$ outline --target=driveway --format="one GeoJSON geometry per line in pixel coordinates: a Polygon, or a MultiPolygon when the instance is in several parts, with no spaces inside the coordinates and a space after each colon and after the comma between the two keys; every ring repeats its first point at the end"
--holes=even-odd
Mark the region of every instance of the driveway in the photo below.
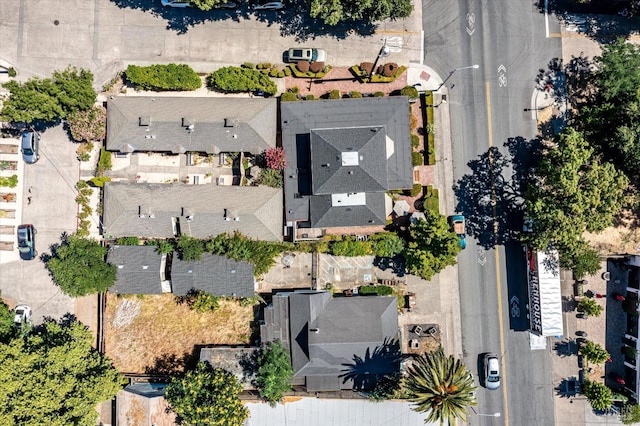
{"type": "Polygon", "coordinates": [[[32,261],[21,261],[18,256],[8,257],[9,262],[0,264],[0,289],[3,299],[11,306],[21,303],[29,304],[33,310],[33,321],[38,324],[45,317],[59,318],[65,314],[74,312],[74,300],[64,294],[53,283],[40,257],[44,254],[49,254],[51,245],[60,241],[61,233],[73,233],[76,229],[76,220],[75,185],[78,179],[78,163],[75,152],[76,147],[68,138],[60,124],[41,133],[40,160],[34,165],[24,165],[24,172],[18,184],[21,188],[21,195],[18,200],[22,213],[21,223],[32,223],[37,230],[36,247],[39,255],[32,261]],[[27,201],[31,196],[31,204],[27,201]]]}

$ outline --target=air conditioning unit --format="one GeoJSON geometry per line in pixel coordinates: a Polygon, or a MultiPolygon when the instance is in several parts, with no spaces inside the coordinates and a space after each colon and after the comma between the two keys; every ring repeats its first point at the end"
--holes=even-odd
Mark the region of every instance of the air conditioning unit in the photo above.
{"type": "Polygon", "coordinates": [[[223,185],[225,184],[225,180],[224,177],[218,177],[217,180],[217,185],[223,185]]]}

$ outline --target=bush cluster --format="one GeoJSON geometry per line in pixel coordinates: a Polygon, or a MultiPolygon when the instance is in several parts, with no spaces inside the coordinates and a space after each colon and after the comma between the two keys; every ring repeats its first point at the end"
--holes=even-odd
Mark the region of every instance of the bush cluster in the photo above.
{"type": "Polygon", "coordinates": [[[291,91],[292,90],[288,90],[282,94],[280,98],[282,102],[285,102],[298,101],[299,99],[296,93],[291,91]]]}
{"type": "Polygon", "coordinates": [[[111,170],[112,166],[111,152],[107,151],[103,146],[100,152],[96,173],[98,175],[103,175],[105,171],[111,170]]]}
{"type": "Polygon", "coordinates": [[[144,67],[132,65],[128,66],[125,72],[125,76],[126,80],[139,90],[172,91],[186,91],[195,90],[201,87],[201,79],[197,74],[189,65],[183,64],[169,64],[165,65],[159,64],[144,67]]]}
{"type": "Polygon", "coordinates": [[[386,76],[382,73],[378,73],[372,76],[371,75],[373,68],[373,64],[368,62],[364,62],[359,65],[355,65],[350,68],[351,73],[362,83],[366,83],[370,82],[375,83],[382,83],[393,82],[401,75],[405,72],[407,68],[403,66],[398,67],[396,72],[391,76],[386,76]]]}
{"type": "Polygon", "coordinates": [[[332,67],[321,62],[317,62],[311,63],[305,61],[301,61],[296,64],[290,64],[285,70],[290,70],[290,74],[297,78],[323,78],[331,71],[332,67]],[[315,73],[314,70],[319,70],[315,73]]]}
{"type": "Polygon", "coordinates": [[[72,138],[79,142],[104,141],[106,134],[106,110],[103,106],[97,107],[93,106],[91,109],[72,112],[67,117],[67,122],[72,138]]]}
{"type": "Polygon", "coordinates": [[[415,166],[419,166],[424,165],[424,157],[422,153],[414,151],[412,151],[412,165],[415,166]]]}
{"type": "Polygon", "coordinates": [[[0,175],[0,187],[5,187],[14,188],[17,186],[18,180],[18,176],[14,174],[15,175],[13,175],[9,177],[1,177],[0,175]]]}
{"type": "Polygon", "coordinates": [[[211,73],[206,80],[209,87],[228,93],[252,92],[260,90],[269,95],[275,95],[277,91],[277,86],[268,76],[257,70],[230,66],[221,68],[211,73]]]}
{"type": "Polygon", "coordinates": [[[420,141],[419,135],[411,134],[411,144],[412,148],[416,148],[419,147],[420,141]]]}
{"type": "Polygon", "coordinates": [[[366,286],[361,286],[358,290],[358,294],[365,295],[373,295],[384,296],[393,294],[393,288],[389,286],[379,285],[376,286],[372,285],[368,285],[366,286]]]}
{"type": "Polygon", "coordinates": [[[419,93],[417,89],[415,87],[411,86],[405,86],[405,87],[401,89],[400,93],[402,96],[406,96],[410,98],[417,98],[419,97],[419,93]]]}
{"type": "Polygon", "coordinates": [[[339,99],[341,98],[340,91],[336,89],[329,91],[328,94],[328,99],[339,99]]]}
{"type": "Polygon", "coordinates": [[[76,203],[80,206],[80,210],[77,216],[79,220],[79,225],[76,234],[79,237],[85,237],[89,236],[89,230],[91,222],[88,220],[89,216],[93,213],[93,209],[89,206],[90,198],[89,198],[93,193],[93,191],[85,180],[81,180],[77,182],[76,187],[78,194],[75,199],[76,203]]]}

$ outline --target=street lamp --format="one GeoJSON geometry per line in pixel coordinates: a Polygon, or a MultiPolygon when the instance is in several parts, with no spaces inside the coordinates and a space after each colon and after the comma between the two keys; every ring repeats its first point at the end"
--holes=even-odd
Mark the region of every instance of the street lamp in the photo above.
{"type": "Polygon", "coordinates": [[[453,76],[456,71],[467,69],[478,69],[479,65],[478,64],[474,64],[474,65],[467,66],[453,69],[449,74],[445,80],[440,84],[436,90],[437,91],[453,76]]]}
{"type": "Polygon", "coordinates": [[[377,64],[381,57],[385,57],[389,55],[390,51],[389,47],[386,44],[386,39],[385,37],[383,46],[382,46],[374,63],[371,71],[371,75],[368,77],[372,77],[375,73],[375,71],[377,64]]]}
{"type": "Polygon", "coordinates": [[[499,418],[497,417],[501,417],[501,413],[499,412],[494,413],[490,414],[485,414],[476,412],[476,410],[472,407],[471,406],[472,411],[478,416],[494,417],[499,418]]]}

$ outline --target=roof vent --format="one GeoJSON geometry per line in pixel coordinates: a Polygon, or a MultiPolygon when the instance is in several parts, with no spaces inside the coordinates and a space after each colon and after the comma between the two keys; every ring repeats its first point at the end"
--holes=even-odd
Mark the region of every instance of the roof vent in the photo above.
{"type": "Polygon", "coordinates": [[[237,134],[233,134],[232,138],[237,139],[238,137],[238,135],[237,134]]]}
{"type": "Polygon", "coordinates": [[[187,222],[191,222],[193,219],[193,215],[188,215],[190,216],[186,216],[186,218],[187,222]]]}
{"type": "Polygon", "coordinates": [[[191,128],[195,123],[194,119],[190,117],[183,117],[182,120],[182,126],[191,128]]]}
{"type": "Polygon", "coordinates": [[[236,272],[235,268],[234,270],[233,268],[230,272],[233,274],[237,273],[236,272]]]}
{"type": "Polygon", "coordinates": [[[319,333],[320,330],[317,328],[312,328],[311,327],[310,332],[319,333]]]}
{"type": "Polygon", "coordinates": [[[117,265],[118,269],[122,269],[124,268],[124,264],[119,264],[117,265]]]}
{"type": "Polygon", "coordinates": [[[238,119],[236,118],[225,118],[224,125],[224,127],[236,127],[234,126],[238,123],[238,119]]]}
{"type": "Polygon", "coordinates": [[[144,214],[139,214],[139,218],[144,219],[142,218],[146,218],[146,215],[144,214]]]}
{"type": "Polygon", "coordinates": [[[193,273],[193,271],[194,270],[190,269],[186,272],[189,273],[193,273]]]}
{"type": "Polygon", "coordinates": [[[150,267],[147,265],[143,265],[142,268],[144,270],[146,270],[150,267]]]}
{"type": "Polygon", "coordinates": [[[353,175],[354,173],[351,169],[348,173],[349,175],[353,175]]]}
{"type": "Polygon", "coordinates": [[[139,126],[149,126],[150,124],[150,116],[140,116],[139,119],[139,126]]]}
{"type": "Polygon", "coordinates": [[[155,218],[155,214],[151,214],[148,216],[150,219],[154,219],[155,218]]]}
{"type": "Polygon", "coordinates": [[[240,217],[235,217],[234,220],[236,221],[240,221],[240,217]]]}

